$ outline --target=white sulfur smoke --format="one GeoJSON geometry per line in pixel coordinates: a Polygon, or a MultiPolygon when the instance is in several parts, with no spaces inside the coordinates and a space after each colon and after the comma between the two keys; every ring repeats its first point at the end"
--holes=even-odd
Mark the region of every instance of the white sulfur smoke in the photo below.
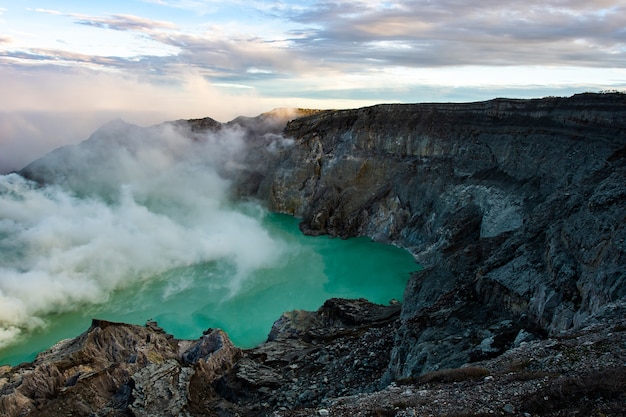
{"type": "Polygon", "coordinates": [[[238,210],[228,200],[228,183],[218,173],[245,152],[244,132],[234,126],[216,133],[194,136],[172,125],[143,129],[119,121],[108,125],[83,144],[49,156],[39,163],[57,184],[41,186],[16,174],[0,176],[0,348],[11,343],[22,333],[44,325],[46,314],[73,310],[85,304],[105,302],[112,292],[155,277],[174,268],[218,260],[230,261],[235,272],[229,284],[231,294],[235,294],[251,271],[269,266],[278,261],[286,249],[284,242],[273,240],[261,224],[262,210],[238,210]]]}

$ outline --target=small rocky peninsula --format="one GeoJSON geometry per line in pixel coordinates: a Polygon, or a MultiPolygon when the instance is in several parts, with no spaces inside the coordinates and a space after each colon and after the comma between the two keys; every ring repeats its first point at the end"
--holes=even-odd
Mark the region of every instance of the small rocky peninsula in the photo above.
{"type": "MultiPolygon", "coordinates": [[[[273,211],[299,216],[303,233],[343,237],[364,236],[408,249],[424,268],[410,277],[402,302],[379,306],[364,300],[329,299],[316,311],[290,311],[277,318],[265,344],[245,351],[234,346],[223,331],[209,328],[198,340],[177,340],[152,322],[139,326],[96,320],[84,334],[55,345],[31,363],[0,367],[0,414],[8,416],[405,416],[626,416],[626,95],[617,93],[589,94],[529,100],[502,99],[462,104],[389,104],[351,110],[272,112],[223,124],[208,118],[174,122],[197,140],[203,133],[237,125],[246,131],[248,151],[239,155],[237,163],[222,167],[222,174],[232,181],[234,198],[259,200],[273,211]]],[[[59,171],[71,161],[72,148],[64,148],[26,167],[20,174],[40,182],[72,181],[71,170],[59,171]],[[43,159],[58,158],[55,172],[43,159]]]]}

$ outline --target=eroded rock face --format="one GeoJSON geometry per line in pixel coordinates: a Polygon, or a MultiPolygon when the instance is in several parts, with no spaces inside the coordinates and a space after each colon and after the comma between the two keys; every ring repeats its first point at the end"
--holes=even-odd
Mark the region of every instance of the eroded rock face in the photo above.
{"type": "Polygon", "coordinates": [[[5,369],[0,375],[0,413],[4,416],[65,416],[70,412],[74,415],[130,415],[141,416],[166,415],[184,415],[188,406],[190,386],[199,377],[208,385],[230,369],[240,354],[240,350],[234,347],[226,335],[220,330],[210,330],[198,341],[179,341],[164,332],[153,322],[144,327],[94,320],[90,329],[77,338],[64,341],[39,355],[33,363],[5,369]]]}
{"type": "Polygon", "coordinates": [[[623,298],[626,293],[625,265],[626,97],[622,94],[582,94],[567,99],[515,100],[499,99],[481,103],[455,104],[383,105],[360,109],[322,113],[290,122],[284,133],[296,139],[296,144],[266,176],[263,188],[272,209],[303,217],[302,231],[312,234],[329,234],[344,237],[364,235],[408,248],[426,269],[414,275],[407,288],[400,327],[389,370],[388,379],[412,376],[442,366],[459,365],[488,353],[497,354],[509,347],[519,330],[551,335],[572,327],[607,303],[623,298]],[[484,348],[491,337],[498,341],[499,348],[484,348]]]}

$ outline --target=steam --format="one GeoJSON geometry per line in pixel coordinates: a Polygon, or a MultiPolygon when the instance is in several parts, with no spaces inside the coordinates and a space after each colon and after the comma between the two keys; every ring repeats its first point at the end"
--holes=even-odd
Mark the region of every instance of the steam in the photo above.
{"type": "Polygon", "coordinates": [[[72,112],[0,111],[0,174],[4,174],[21,169],[28,163],[63,145],[74,144],[81,142],[98,127],[110,120],[121,116],[141,125],[150,125],[160,121],[175,118],[158,112],[146,112],[136,111],[132,112],[112,111],[83,111],[72,112]]]}
{"type": "Polygon", "coordinates": [[[270,266],[279,261],[286,248],[285,243],[273,239],[260,223],[265,211],[257,207],[241,209],[228,200],[229,184],[220,173],[237,168],[246,149],[244,130],[236,125],[208,134],[194,134],[173,123],[145,129],[117,121],[105,126],[80,145],[54,152],[29,167],[29,173],[46,177],[51,183],[43,186],[16,174],[0,176],[0,348],[13,342],[22,334],[44,325],[47,314],[72,310],[85,304],[106,302],[113,292],[143,281],[154,279],[174,268],[215,261],[228,262],[234,272],[228,283],[230,295],[235,295],[252,271],[270,266]]]}

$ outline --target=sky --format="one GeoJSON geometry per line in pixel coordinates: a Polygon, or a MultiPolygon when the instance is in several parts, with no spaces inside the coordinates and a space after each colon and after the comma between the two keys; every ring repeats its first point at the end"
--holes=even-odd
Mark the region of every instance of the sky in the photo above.
{"type": "Polygon", "coordinates": [[[236,0],[115,0],[100,1],[68,0],[0,0],[0,172],[16,168],[47,149],[86,138],[99,125],[116,116],[143,126],[177,118],[211,117],[224,122],[240,115],[252,116],[277,107],[346,108],[393,102],[466,102],[502,97],[568,96],[583,91],[626,90],[626,0],[527,0],[523,2],[439,0],[284,1],[236,0]]]}

